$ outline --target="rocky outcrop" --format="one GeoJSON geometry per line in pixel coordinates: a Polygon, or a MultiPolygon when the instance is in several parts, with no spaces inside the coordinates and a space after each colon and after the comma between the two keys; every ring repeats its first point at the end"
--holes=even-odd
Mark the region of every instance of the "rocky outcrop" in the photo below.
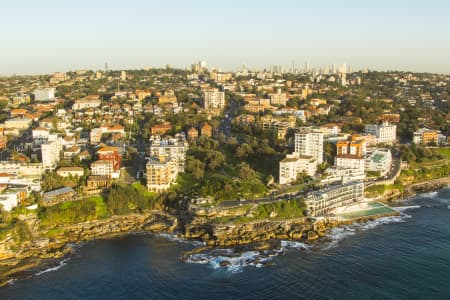
{"type": "Polygon", "coordinates": [[[326,219],[316,221],[306,218],[297,218],[293,219],[283,220],[278,221],[274,220],[264,220],[240,224],[190,224],[185,226],[184,237],[198,239],[203,241],[210,246],[229,246],[242,245],[274,239],[292,239],[296,240],[307,239],[312,240],[324,235],[325,230],[336,225],[334,221],[326,219]]]}

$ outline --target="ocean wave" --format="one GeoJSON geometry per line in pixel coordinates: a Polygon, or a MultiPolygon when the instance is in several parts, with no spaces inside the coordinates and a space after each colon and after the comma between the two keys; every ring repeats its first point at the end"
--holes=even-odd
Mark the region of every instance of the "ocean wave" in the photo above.
{"type": "Polygon", "coordinates": [[[156,236],[164,238],[170,241],[181,243],[186,243],[191,244],[195,246],[202,246],[206,245],[206,243],[199,241],[185,239],[175,234],[163,233],[158,233],[160,234],[156,234],[156,236]]]}
{"type": "Polygon", "coordinates": [[[420,194],[420,197],[434,198],[438,196],[439,192],[440,191],[430,191],[432,192],[428,192],[420,194]]]}
{"type": "Polygon", "coordinates": [[[59,270],[60,269],[65,266],[70,259],[71,258],[67,258],[60,261],[57,266],[51,267],[42,271],[36,273],[35,276],[39,276],[46,273],[59,270]]]}
{"type": "Polygon", "coordinates": [[[287,249],[291,248],[301,250],[306,250],[310,248],[310,245],[309,245],[305,243],[295,241],[283,240],[281,242],[281,250],[287,249]]]}
{"type": "Polygon", "coordinates": [[[373,220],[369,221],[365,223],[358,224],[359,228],[363,230],[369,230],[374,228],[380,225],[382,225],[394,223],[399,223],[407,221],[405,220],[411,218],[411,215],[410,215],[403,213],[399,216],[393,216],[380,218],[373,220]]]}
{"type": "Polygon", "coordinates": [[[260,250],[249,250],[241,252],[236,252],[236,250],[232,248],[220,248],[211,250],[206,253],[198,253],[189,255],[183,260],[188,263],[208,265],[213,269],[218,270],[218,269],[227,271],[233,273],[237,273],[241,272],[248,267],[254,267],[258,268],[270,266],[273,264],[273,258],[283,254],[290,249],[301,250],[309,250],[310,245],[297,241],[281,240],[279,246],[279,247],[273,249],[258,251],[260,250]]]}
{"type": "Polygon", "coordinates": [[[406,210],[413,209],[417,209],[422,207],[419,205],[413,205],[411,206],[406,206],[394,207],[390,207],[393,209],[397,211],[402,212],[406,210]]]}
{"type": "MultiPolygon", "coordinates": [[[[359,231],[364,231],[373,229],[380,225],[384,225],[394,223],[399,223],[404,222],[413,216],[404,213],[400,210],[401,214],[398,216],[394,216],[384,217],[362,223],[355,223],[350,225],[340,226],[331,229],[327,235],[328,241],[323,248],[325,250],[330,249],[335,247],[344,239],[349,236],[355,235],[359,231]]],[[[407,209],[417,208],[415,206],[411,206],[407,209]]]]}
{"type": "Polygon", "coordinates": [[[219,269],[234,273],[242,272],[245,267],[256,267],[258,268],[266,266],[268,262],[272,260],[272,257],[265,253],[257,251],[248,251],[237,253],[232,249],[216,249],[208,253],[190,254],[185,260],[185,262],[190,263],[208,265],[213,269],[217,270],[219,269]]]}
{"type": "Polygon", "coordinates": [[[329,232],[327,236],[329,240],[325,245],[322,250],[327,250],[333,248],[337,246],[341,240],[348,236],[355,235],[356,231],[355,228],[351,227],[353,225],[350,225],[346,226],[341,226],[332,228],[329,232]]]}

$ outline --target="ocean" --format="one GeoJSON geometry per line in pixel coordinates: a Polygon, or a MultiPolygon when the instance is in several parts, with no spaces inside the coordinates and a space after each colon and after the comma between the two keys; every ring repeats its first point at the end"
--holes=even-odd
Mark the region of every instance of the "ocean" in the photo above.
{"type": "Polygon", "coordinates": [[[283,241],[280,248],[273,251],[250,251],[239,253],[230,249],[220,249],[204,254],[193,255],[185,262],[180,260],[180,254],[197,246],[194,242],[184,241],[170,235],[132,235],[118,239],[92,241],[79,246],[74,256],[63,261],[59,265],[37,273],[27,278],[14,281],[0,289],[0,299],[206,299],[450,299],[450,197],[450,188],[417,196],[399,203],[400,216],[384,218],[366,223],[350,225],[332,229],[326,237],[312,244],[283,241]]]}

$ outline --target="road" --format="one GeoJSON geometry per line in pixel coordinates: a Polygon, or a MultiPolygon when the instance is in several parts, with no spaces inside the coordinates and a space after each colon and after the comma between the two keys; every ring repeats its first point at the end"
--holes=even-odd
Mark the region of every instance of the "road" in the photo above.
{"type": "Polygon", "coordinates": [[[274,197],[276,196],[269,196],[260,198],[253,200],[249,200],[245,199],[241,200],[229,200],[221,202],[218,206],[224,208],[228,208],[240,206],[250,204],[258,204],[273,203],[273,202],[289,200],[301,195],[301,196],[305,196],[306,191],[298,191],[296,192],[288,193],[281,195],[274,197]]]}
{"type": "Polygon", "coordinates": [[[237,100],[236,100],[231,97],[228,105],[225,111],[224,112],[224,116],[221,121],[219,125],[219,132],[223,133],[227,139],[231,136],[231,123],[233,119],[236,115],[238,110],[238,104],[237,100]]]}
{"type": "Polygon", "coordinates": [[[143,173],[145,170],[146,163],[145,159],[146,145],[144,138],[140,135],[139,135],[136,140],[136,144],[137,156],[134,163],[133,168],[134,166],[134,176],[136,177],[140,177],[136,179],[140,179],[142,177],[143,173]]]}

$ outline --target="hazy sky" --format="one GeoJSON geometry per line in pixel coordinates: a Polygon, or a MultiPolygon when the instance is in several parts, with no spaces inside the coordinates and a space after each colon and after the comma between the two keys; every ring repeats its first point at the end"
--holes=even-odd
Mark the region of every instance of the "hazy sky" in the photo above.
{"type": "Polygon", "coordinates": [[[180,67],[188,66],[195,61],[206,60],[209,65],[230,69],[246,63],[250,67],[263,67],[275,64],[290,66],[293,60],[300,66],[307,61],[313,66],[347,63],[355,69],[364,68],[383,70],[393,69],[450,73],[450,1],[361,0],[357,1],[343,0],[330,1],[238,0],[217,1],[213,0],[166,0],[156,1],[120,0],[34,0],[0,0],[0,74],[25,74],[72,70],[83,68],[102,69],[106,61],[111,69],[170,65],[180,67]]]}

